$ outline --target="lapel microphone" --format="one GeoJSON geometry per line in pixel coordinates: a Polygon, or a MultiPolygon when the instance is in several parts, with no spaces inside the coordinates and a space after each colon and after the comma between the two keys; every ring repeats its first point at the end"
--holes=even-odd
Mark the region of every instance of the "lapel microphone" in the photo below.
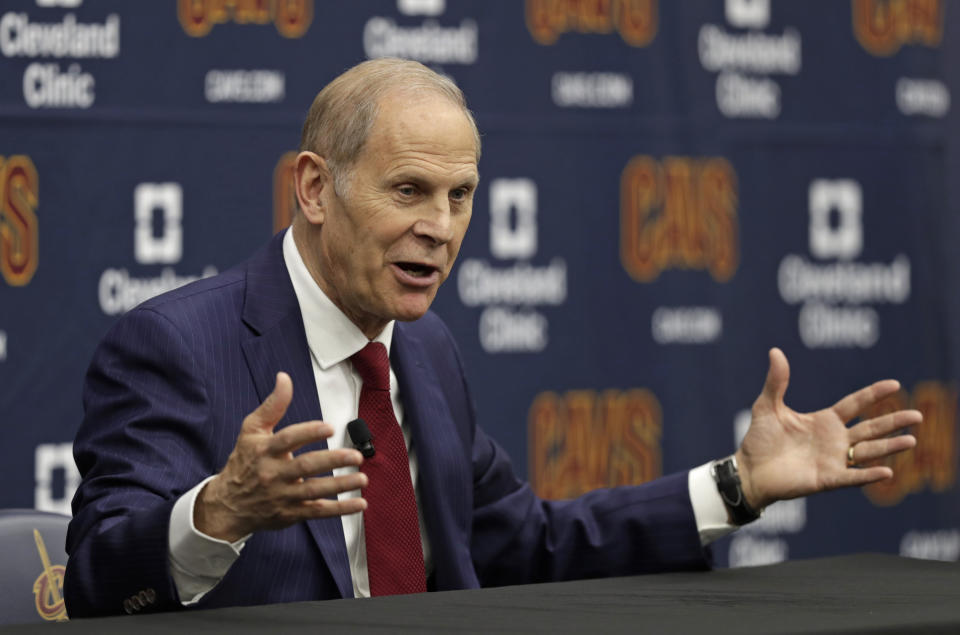
{"type": "Polygon", "coordinates": [[[375,454],[375,449],[372,443],[372,435],[367,425],[363,419],[357,418],[347,424],[347,430],[353,444],[362,454],[366,458],[372,458],[375,454]]]}

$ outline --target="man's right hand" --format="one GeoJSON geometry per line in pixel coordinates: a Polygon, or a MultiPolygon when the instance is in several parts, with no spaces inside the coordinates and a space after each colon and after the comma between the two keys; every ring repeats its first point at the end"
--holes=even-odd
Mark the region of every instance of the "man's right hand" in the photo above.
{"type": "Polygon", "coordinates": [[[257,530],[284,528],[302,520],[343,515],[363,511],[367,504],[364,498],[330,499],[341,492],[365,488],[368,476],[360,472],[342,476],[316,477],[340,467],[359,466],[363,460],[360,452],[350,449],[311,451],[294,457],[293,452],[302,446],[328,438],[334,433],[332,427],[320,420],[293,424],[276,433],[274,428],[285,413],[292,399],[292,381],[286,373],[279,372],[273,392],[245,419],[235,447],[222,471],[209,481],[197,497],[194,509],[194,524],[199,531],[211,537],[233,542],[257,530]]]}

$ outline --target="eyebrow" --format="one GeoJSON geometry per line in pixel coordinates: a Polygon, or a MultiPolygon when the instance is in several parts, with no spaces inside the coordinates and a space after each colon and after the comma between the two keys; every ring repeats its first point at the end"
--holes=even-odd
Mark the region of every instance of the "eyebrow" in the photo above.
{"type": "MultiPolygon", "coordinates": [[[[391,183],[399,183],[408,182],[419,185],[432,184],[432,179],[419,173],[406,171],[402,171],[388,177],[387,181],[391,183]]],[[[465,187],[476,188],[480,181],[479,173],[475,173],[462,179],[450,189],[465,187]]]]}

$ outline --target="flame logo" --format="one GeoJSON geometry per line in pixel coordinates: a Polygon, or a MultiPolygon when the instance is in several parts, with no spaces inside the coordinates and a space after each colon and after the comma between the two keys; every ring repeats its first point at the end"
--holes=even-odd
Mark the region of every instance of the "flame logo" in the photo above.
{"type": "Polygon", "coordinates": [[[42,537],[38,530],[34,528],[34,537],[44,570],[34,582],[33,591],[35,598],[35,604],[39,615],[46,621],[67,621],[68,619],[62,593],[65,569],[63,565],[51,565],[50,559],[42,537]]]}

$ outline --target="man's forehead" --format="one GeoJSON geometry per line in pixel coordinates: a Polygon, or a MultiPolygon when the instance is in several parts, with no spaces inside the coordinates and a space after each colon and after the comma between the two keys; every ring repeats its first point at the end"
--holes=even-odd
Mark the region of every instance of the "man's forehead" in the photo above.
{"type": "Polygon", "coordinates": [[[419,108],[441,108],[462,111],[461,106],[445,95],[434,90],[413,88],[395,87],[384,92],[377,100],[378,111],[380,115],[390,111],[406,112],[419,108]]]}
{"type": "Polygon", "coordinates": [[[448,169],[453,168],[464,177],[471,176],[477,178],[476,142],[473,128],[466,114],[460,106],[442,95],[417,93],[413,94],[396,93],[385,96],[382,100],[362,154],[380,164],[384,168],[402,169],[406,166],[414,167],[421,163],[426,169],[432,163],[443,163],[448,169]]]}
{"type": "Polygon", "coordinates": [[[375,158],[376,165],[371,165],[379,175],[387,179],[396,179],[416,181],[421,180],[432,180],[440,176],[446,180],[455,181],[457,186],[475,184],[480,180],[475,158],[472,153],[467,152],[453,153],[445,152],[441,149],[429,152],[424,145],[424,151],[409,150],[411,151],[390,152],[379,155],[375,158]]]}

